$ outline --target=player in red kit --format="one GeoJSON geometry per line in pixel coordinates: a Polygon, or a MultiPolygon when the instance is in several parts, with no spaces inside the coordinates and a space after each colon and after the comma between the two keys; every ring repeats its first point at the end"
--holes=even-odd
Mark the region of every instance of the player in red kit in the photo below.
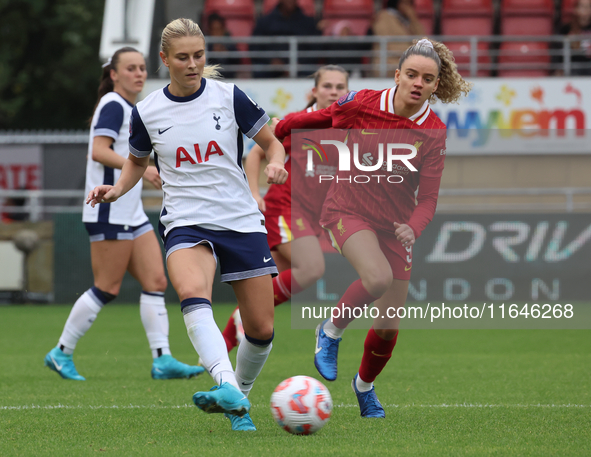
{"type": "Polygon", "coordinates": [[[338,347],[345,329],[354,318],[354,309],[373,303],[380,311],[366,337],[361,365],[352,383],[363,417],[385,417],[385,412],[377,398],[373,383],[390,358],[398,336],[399,317],[387,317],[387,309],[404,307],[412,266],[412,246],[434,215],[445,158],[445,126],[430,108],[430,103],[439,100],[445,103],[455,102],[470,90],[470,86],[458,73],[451,52],[441,43],[422,38],[402,54],[395,76],[395,87],[381,91],[365,90],[350,93],[328,108],[314,113],[304,114],[276,123],[275,134],[280,139],[294,129],[320,128],[352,129],[348,144],[361,143],[364,151],[376,151],[388,143],[395,143],[407,151],[395,150],[398,159],[379,167],[372,153],[363,155],[365,165],[377,165],[373,174],[381,176],[381,181],[371,177],[371,182],[357,184],[360,166],[351,166],[349,171],[341,168],[332,183],[323,207],[321,224],[330,234],[333,243],[357,271],[361,278],[350,285],[333,311],[333,317],[317,326],[315,364],[322,376],[328,380],[336,380],[338,347]]]}
{"type": "MultiPolygon", "coordinates": [[[[265,225],[267,229],[267,240],[280,274],[273,279],[275,306],[289,300],[291,296],[305,289],[316,282],[324,273],[324,259],[318,238],[323,235],[319,221],[324,199],[329,186],[311,188],[303,183],[291,181],[292,156],[291,151],[291,134],[283,139],[286,156],[285,168],[289,174],[287,182],[282,185],[270,185],[263,199],[260,194],[258,185],[261,161],[264,157],[264,151],[256,144],[252,149],[245,160],[245,170],[253,195],[265,217],[265,225]],[[304,200],[313,203],[303,208],[296,203],[304,200]],[[293,201],[296,205],[292,212],[292,187],[297,193],[293,201]],[[314,193],[313,199],[301,193],[314,193]],[[292,258],[292,249],[296,250],[299,254],[292,258]],[[292,220],[296,220],[296,227],[292,229],[292,220]]],[[[328,107],[348,92],[348,72],[338,65],[327,65],[318,69],[313,75],[315,83],[312,93],[312,98],[303,113],[311,113],[328,107]]],[[[223,332],[228,351],[232,350],[239,342],[243,333],[239,310],[235,309],[223,332]]],[[[294,166],[298,167],[303,162],[298,160],[294,166]]],[[[287,114],[287,119],[298,113],[287,114]]]]}

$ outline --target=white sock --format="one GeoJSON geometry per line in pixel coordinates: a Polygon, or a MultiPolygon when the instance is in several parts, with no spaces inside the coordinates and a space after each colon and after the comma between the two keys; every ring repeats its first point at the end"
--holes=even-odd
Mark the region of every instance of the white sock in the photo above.
{"type": "Polygon", "coordinates": [[[184,319],[189,337],[203,364],[219,386],[223,382],[228,382],[237,388],[239,388],[229,359],[225,342],[223,337],[214,319],[212,309],[208,306],[193,310],[184,315],[184,319]]]}
{"type": "Polygon", "coordinates": [[[170,355],[169,341],[168,337],[169,331],[169,324],[167,312],[164,299],[164,293],[160,292],[142,292],[140,298],[140,315],[152,353],[153,359],[165,354],[170,355]]]}
{"type": "Polygon", "coordinates": [[[333,322],[329,320],[324,324],[323,328],[326,335],[330,337],[331,338],[336,339],[341,338],[344,333],[346,329],[341,329],[335,326],[333,322]]]}
{"type": "Polygon", "coordinates": [[[261,371],[270,353],[272,346],[272,342],[266,346],[259,346],[252,343],[246,338],[244,338],[238,348],[236,359],[236,378],[240,389],[247,397],[254,382],[261,371]]]}
{"type": "Polygon", "coordinates": [[[373,387],[373,382],[368,383],[362,380],[358,374],[356,378],[356,385],[357,389],[361,392],[365,392],[370,391],[373,387]]]}
{"type": "Polygon", "coordinates": [[[78,341],[90,328],[102,308],[103,305],[88,289],[75,303],[70,313],[59,340],[58,345],[63,346],[63,352],[66,354],[73,354],[78,341]]]}

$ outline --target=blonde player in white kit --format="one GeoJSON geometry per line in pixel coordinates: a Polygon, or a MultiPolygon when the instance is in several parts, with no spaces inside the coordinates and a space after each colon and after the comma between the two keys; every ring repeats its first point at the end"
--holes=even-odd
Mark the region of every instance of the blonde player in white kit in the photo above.
{"type": "Polygon", "coordinates": [[[246,397],[269,355],[272,345],[274,316],[272,278],[277,272],[266,239],[264,219],[251,193],[242,166],[243,134],[254,139],[266,153],[269,163],[265,171],[270,183],[284,184],[288,176],[284,168],[285,151],[266,124],[269,118],[260,107],[235,86],[210,79],[217,74],[214,68],[205,67],[205,39],[197,24],[188,19],[178,19],[168,24],[162,34],[161,59],[170,72],[170,85],[149,95],[132,110],[130,144],[131,153],[115,186],[99,186],[89,193],[87,202],[94,206],[103,202],[113,202],[130,190],[142,176],[148,164],[150,151],[154,150],[163,184],[164,197],[160,220],[160,232],[165,244],[169,276],[179,296],[188,334],[203,363],[218,385],[208,392],[196,392],[192,400],[201,409],[209,413],[224,412],[231,420],[233,430],[256,430],[249,415],[250,403],[246,397]],[[221,268],[221,280],[232,284],[244,324],[245,338],[237,353],[235,373],[228,357],[225,342],[214,320],[211,305],[212,285],[218,260],[221,268]]]}
{"type": "MultiPolygon", "coordinates": [[[[169,323],[164,298],[167,282],[158,241],[143,209],[141,198],[142,183],[138,183],[128,194],[115,203],[105,203],[92,208],[86,204],[83,213],[83,221],[90,237],[94,285],[80,296],[72,308],[57,346],[46,355],[44,364],[66,379],[82,381],[86,379],[76,371],[72,355],[79,339],[88,331],[103,306],[115,298],[118,293],[126,270],[143,286],[140,298],[140,313],[154,360],[151,373],[154,379],[189,378],[204,371],[203,367],[186,365],[171,357],[168,338],[169,323]]],[[[116,51],[108,63],[104,65],[98,92],[98,99],[91,122],[86,179],[86,192],[101,184],[113,184],[118,178],[129,151],[129,117],[137,96],[142,91],[147,75],[144,57],[134,48],[126,47],[116,51]]],[[[155,167],[148,167],[143,176],[157,187],[161,188],[161,180],[155,167]]]]}

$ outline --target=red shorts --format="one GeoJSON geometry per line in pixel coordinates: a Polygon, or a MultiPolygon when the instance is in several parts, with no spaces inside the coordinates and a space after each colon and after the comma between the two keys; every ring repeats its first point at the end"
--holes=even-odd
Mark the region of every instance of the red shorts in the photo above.
{"type": "Polygon", "coordinates": [[[364,230],[368,230],[374,233],[378,239],[380,247],[389,262],[393,275],[393,279],[406,280],[410,280],[412,265],[412,246],[405,248],[392,232],[377,231],[366,221],[354,216],[345,215],[336,222],[332,222],[323,226],[329,233],[333,246],[342,254],[342,247],[349,237],[355,233],[364,230]]]}
{"type": "Polygon", "coordinates": [[[318,217],[296,205],[292,205],[292,225],[294,228],[293,233],[294,239],[295,239],[307,236],[321,237],[323,230],[319,223],[318,217]]]}
{"type": "Polygon", "coordinates": [[[267,232],[267,238],[268,244],[271,250],[276,250],[278,245],[287,243],[293,241],[293,237],[291,227],[291,215],[289,210],[281,214],[271,214],[265,213],[265,225],[267,232]]]}

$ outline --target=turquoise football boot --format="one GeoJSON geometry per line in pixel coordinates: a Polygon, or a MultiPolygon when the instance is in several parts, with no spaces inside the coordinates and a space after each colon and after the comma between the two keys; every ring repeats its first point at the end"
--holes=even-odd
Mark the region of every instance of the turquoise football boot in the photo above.
{"type": "Polygon", "coordinates": [[[225,416],[231,420],[232,428],[233,431],[256,431],[256,428],[251,418],[248,413],[241,417],[236,415],[233,415],[225,413],[225,416]]]}
{"type": "Polygon", "coordinates": [[[193,401],[196,406],[207,413],[226,413],[242,417],[246,415],[250,409],[250,402],[242,392],[235,387],[225,381],[219,386],[215,386],[206,392],[196,392],[193,396],[193,401]]]}
{"type": "Polygon", "coordinates": [[[81,381],[85,381],[85,378],[80,375],[77,371],[74,364],[72,355],[65,354],[59,347],[55,347],[44,357],[44,364],[52,370],[57,372],[62,378],[67,379],[81,381]]]}
{"type": "Polygon", "coordinates": [[[188,365],[178,361],[170,355],[163,355],[155,359],[154,359],[151,373],[152,379],[165,379],[190,378],[199,375],[205,371],[204,367],[188,365]]]}

